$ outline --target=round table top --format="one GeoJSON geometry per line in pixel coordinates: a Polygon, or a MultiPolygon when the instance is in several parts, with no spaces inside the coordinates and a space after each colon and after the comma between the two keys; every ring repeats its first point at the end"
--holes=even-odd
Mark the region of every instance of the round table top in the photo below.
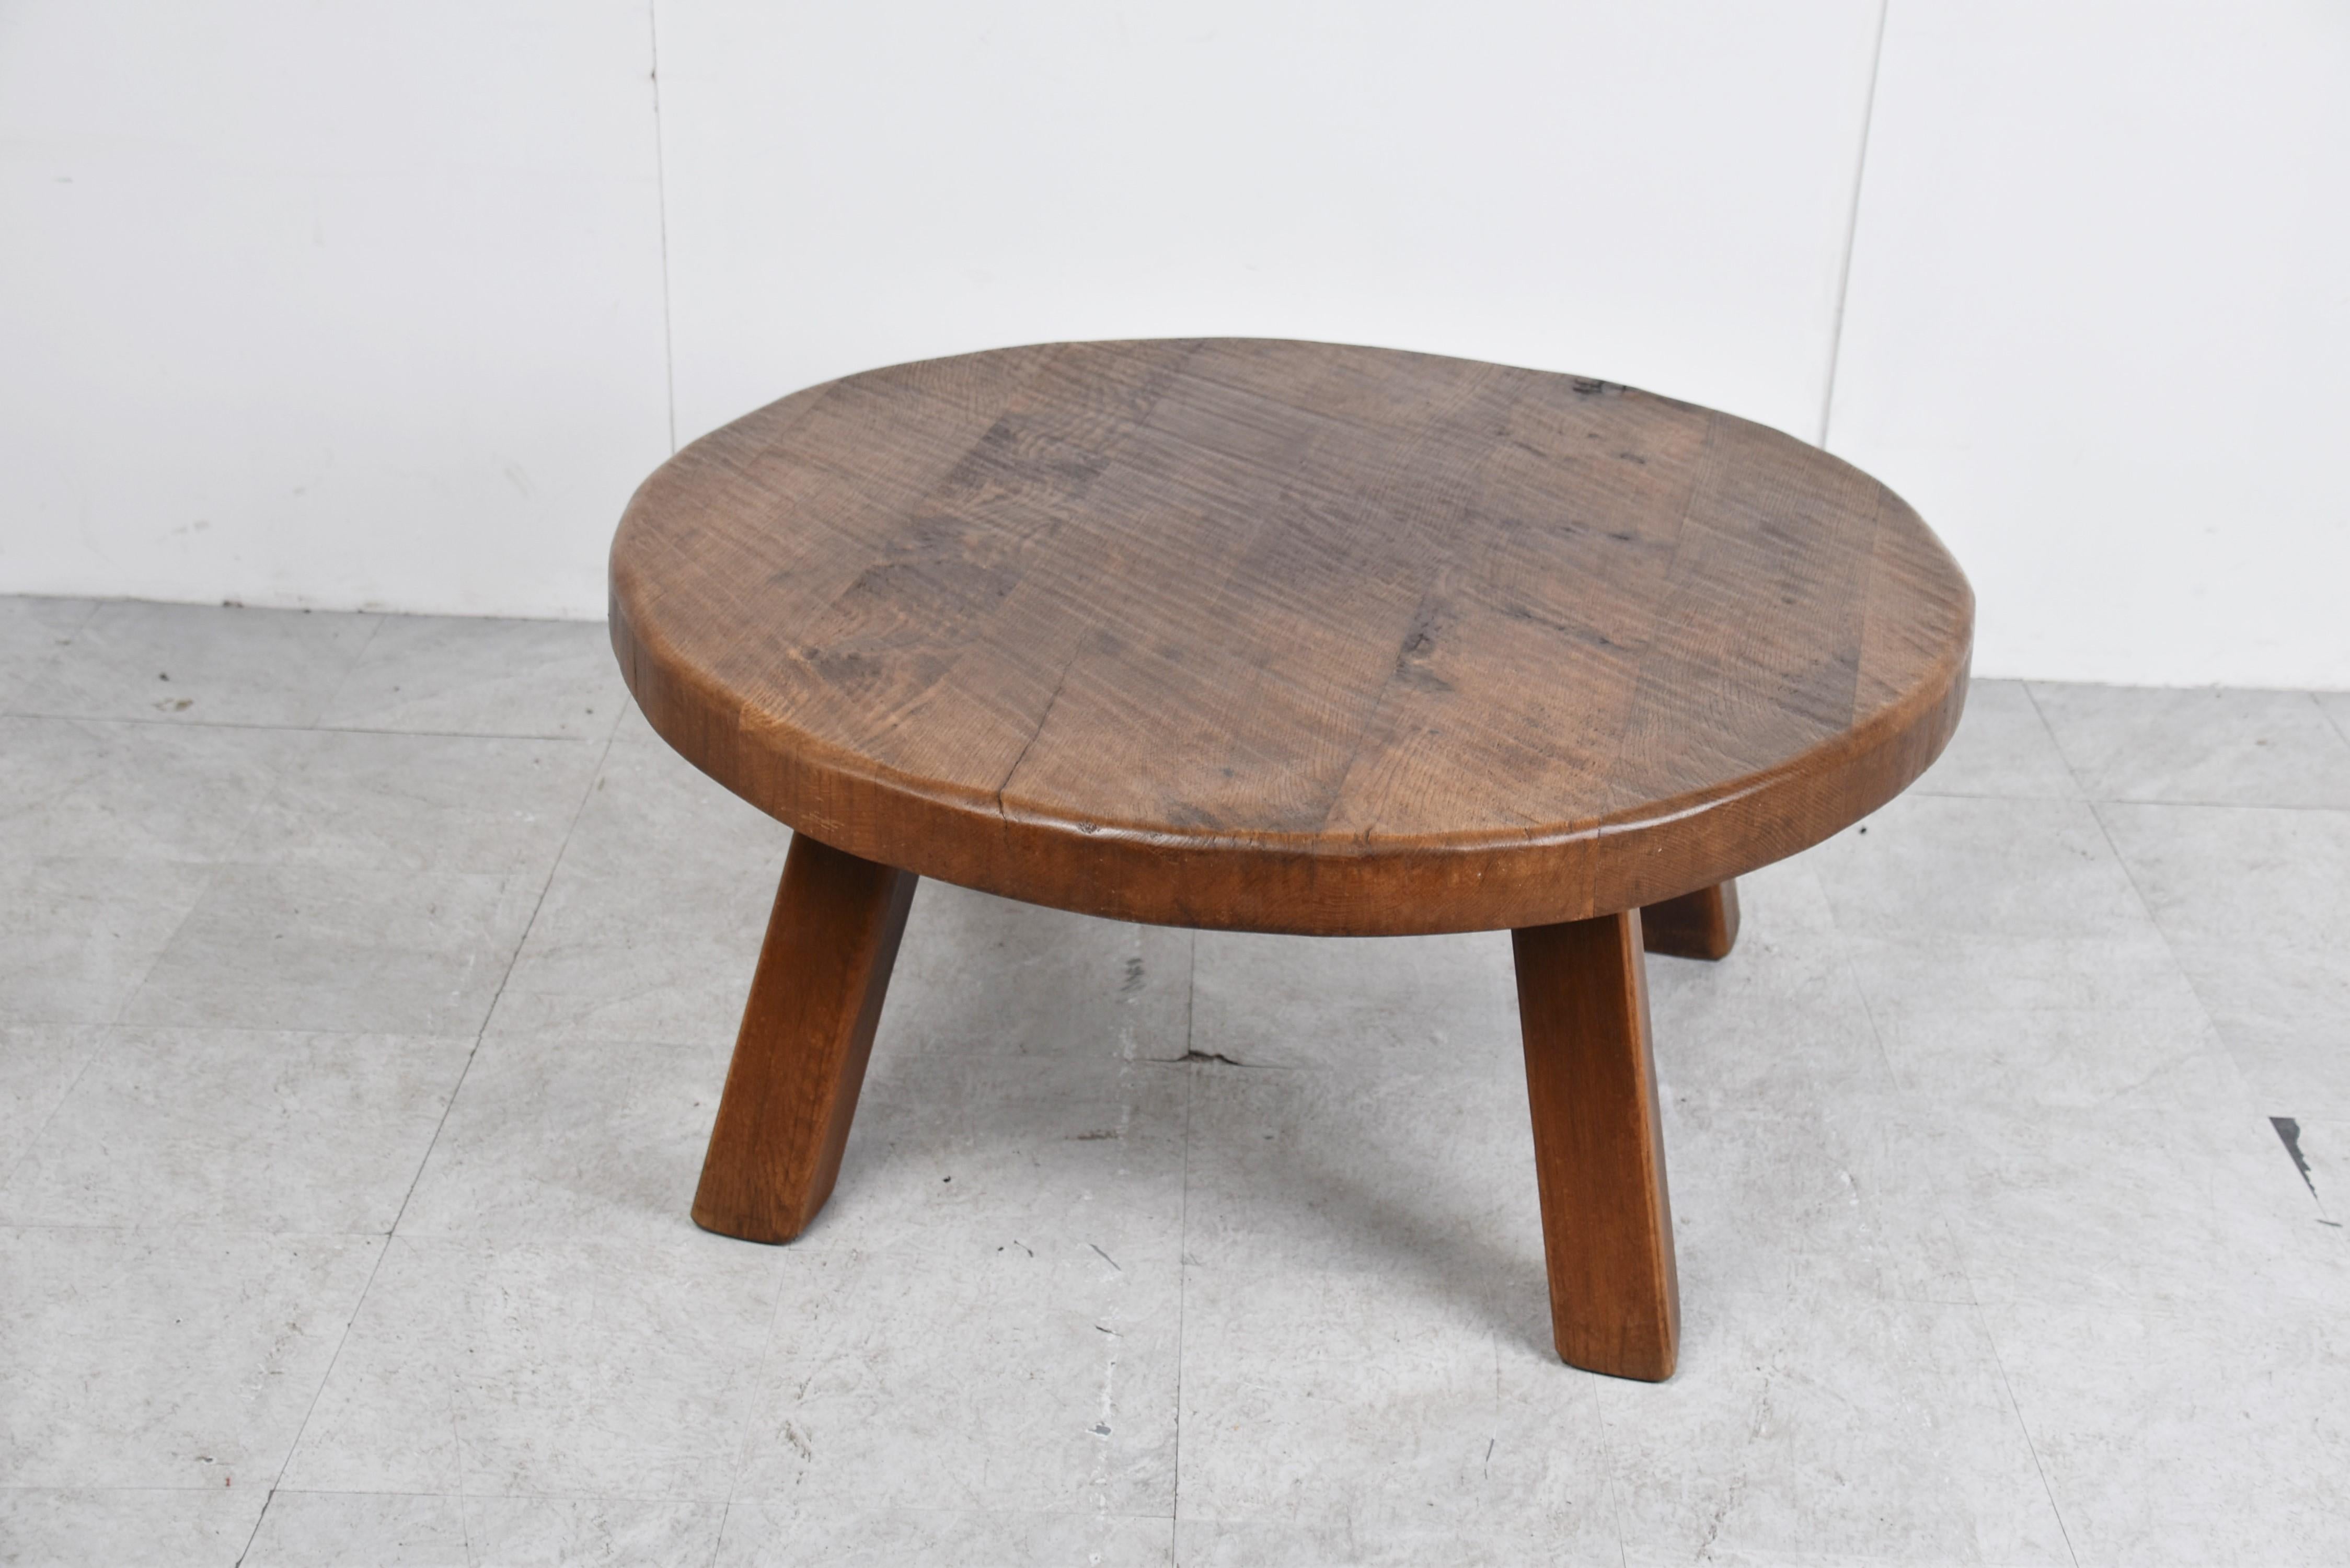
{"type": "Polygon", "coordinates": [[[1970,649],[1972,595],[1955,562],[1911,509],[1866,473],[1784,435],[1724,414],[1596,380],[1413,353],[1288,341],[1218,339],[1040,345],[877,369],[797,392],[690,445],[644,483],[611,552],[611,637],[651,725],[698,767],[801,832],[859,857],[1029,901],[1138,921],[1244,929],[1381,935],[1530,926],[1638,908],[1742,874],[1817,842],[1889,799],[1933,761],[1959,718],[1970,649]]]}

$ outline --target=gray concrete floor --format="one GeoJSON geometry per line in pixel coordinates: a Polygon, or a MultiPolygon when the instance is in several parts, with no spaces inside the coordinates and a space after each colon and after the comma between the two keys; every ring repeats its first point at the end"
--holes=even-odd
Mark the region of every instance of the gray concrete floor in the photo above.
{"type": "Polygon", "coordinates": [[[1650,965],[1687,1325],[1681,1371],[1660,1387],[1585,1376],[1552,1357],[1506,937],[1328,942],[1134,929],[923,886],[837,1195],[801,1242],[771,1250],[699,1233],[685,1210],[787,834],[678,762],[629,708],[598,627],[6,599],[0,619],[0,1561],[86,1564],[1098,1563],[2338,1563],[2350,1544],[2350,697],[1982,683],[1947,760],[1876,819],[1745,882],[1746,935],[1726,963],[1650,965]],[[2304,1178],[2272,1119],[2296,1122],[2304,1178]]]}

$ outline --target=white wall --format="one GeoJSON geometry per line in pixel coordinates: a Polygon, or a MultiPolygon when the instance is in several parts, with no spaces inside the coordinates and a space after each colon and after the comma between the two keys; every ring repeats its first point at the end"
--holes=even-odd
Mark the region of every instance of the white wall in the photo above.
{"type": "Polygon", "coordinates": [[[774,5],[759,0],[662,0],[660,10],[680,431],[698,432],[791,387],[873,364],[1003,343],[1125,335],[1264,334],[1415,347],[1648,383],[1815,434],[1875,41],[1876,0],[1809,5],[1456,0],[1378,5],[1218,0],[1117,7],[1083,0],[913,7],[894,26],[859,5],[774,5]]]}
{"type": "Polygon", "coordinates": [[[1901,491],[1942,533],[1977,584],[1980,670],[2124,682],[2350,686],[2350,5],[2321,0],[1894,0],[1887,29],[1828,444],[1901,491]]]}
{"type": "Polygon", "coordinates": [[[1877,88],[1878,0],[1304,4],[1303,0],[821,5],[752,0],[494,0],[397,6],[221,0],[196,12],[153,0],[0,0],[0,589],[533,614],[600,614],[602,549],[629,487],[670,446],[795,386],[868,365],[994,344],[1079,336],[1238,331],[1396,344],[1609,376],[1724,407],[1816,440],[1834,389],[1829,443],[1902,488],[1950,538],[1982,592],[1981,671],[2116,680],[2350,685],[2350,619],[2326,602],[2350,576],[2350,505],[2324,441],[2350,413],[2350,66],[2340,5],[2251,0],[2186,7],[1891,0],[1877,88]]]}
{"type": "Polygon", "coordinates": [[[602,611],[598,543],[635,480],[668,453],[657,149],[644,0],[401,0],[400,5],[311,4],[302,0],[0,0],[0,589],[572,616],[602,611]]]}

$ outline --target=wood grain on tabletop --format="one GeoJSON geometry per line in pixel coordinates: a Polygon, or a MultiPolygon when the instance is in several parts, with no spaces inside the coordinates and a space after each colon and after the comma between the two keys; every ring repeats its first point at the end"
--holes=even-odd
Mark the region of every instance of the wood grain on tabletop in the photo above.
{"type": "Polygon", "coordinates": [[[1748,421],[1611,384],[1427,355],[1281,340],[1053,344],[855,374],[781,400],[691,444],[643,484],[612,551],[612,638],[650,723],[698,767],[793,826],[859,857],[1030,901],[1141,921],[1337,935],[1542,926],[1649,905],[1721,882],[1816,842],[1893,796],[1939,753],[1962,705],[1973,607],[1964,576],[1913,511],[1877,482],[1834,457],[1748,421]]]}

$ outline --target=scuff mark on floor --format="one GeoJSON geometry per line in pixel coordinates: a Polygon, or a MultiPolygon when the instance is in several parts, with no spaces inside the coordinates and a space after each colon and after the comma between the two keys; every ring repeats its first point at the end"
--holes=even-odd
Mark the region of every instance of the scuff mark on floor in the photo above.
{"type": "Polygon", "coordinates": [[[2271,1116],[2270,1121],[2313,1198],[2317,1197],[2310,1166],[2300,1147],[2300,1127],[2296,1117],[2271,1116]]]}
{"type": "Polygon", "coordinates": [[[1186,1050],[1180,1056],[1170,1058],[1155,1058],[1155,1060],[1172,1064],[1212,1064],[1244,1068],[1251,1065],[1218,1053],[1201,1051],[1195,1048],[1186,1050]]]}

